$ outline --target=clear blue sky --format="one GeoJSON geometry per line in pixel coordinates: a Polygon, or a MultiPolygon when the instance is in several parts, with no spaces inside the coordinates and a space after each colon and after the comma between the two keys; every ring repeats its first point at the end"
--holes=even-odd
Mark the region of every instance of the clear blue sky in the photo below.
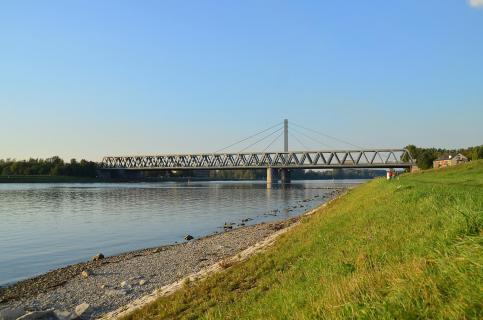
{"type": "MultiPolygon", "coordinates": [[[[63,1],[3,1],[0,6],[0,158],[48,157],[54,155],[99,160],[104,154],[128,154],[213,151],[285,118],[362,146],[375,147],[401,147],[409,143],[422,146],[459,147],[483,144],[483,8],[480,0],[448,0],[344,1],[63,1]]],[[[290,140],[291,149],[303,149],[295,140],[290,140]]],[[[306,146],[321,148],[307,139],[306,146]]],[[[262,150],[265,144],[252,148],[262,150]]]]}

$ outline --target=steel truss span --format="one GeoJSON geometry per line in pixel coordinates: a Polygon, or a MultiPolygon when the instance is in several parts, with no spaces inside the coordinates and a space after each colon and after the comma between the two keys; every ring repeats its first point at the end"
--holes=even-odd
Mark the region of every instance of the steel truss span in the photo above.
{"type": "Polygon", "coordinates": [[[305,169],[352,168],[409,168],[414,165],[410,153],[405,149],[366,149],[364,150],[311,151],[273,152],[195,154],[142,155],[138,156],[105,156],[102,161],[102,168],[107,169],[152,170],[211,170],[234,169],[261,169],[272,168],[305,169]]]}

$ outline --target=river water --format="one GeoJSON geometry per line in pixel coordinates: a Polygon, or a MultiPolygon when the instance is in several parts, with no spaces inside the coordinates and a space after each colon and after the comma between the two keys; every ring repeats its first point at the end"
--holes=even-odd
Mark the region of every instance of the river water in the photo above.
{"type": "Polygon", "coordinates": [[[264,181],[253,182],[139,183],[107,184],[0,184],[0,285],[10,283],[49,271],[53,269],[86,260],[98,252],[110,255],[137,249],[181,242],[186,234],[199,237],[222,231],[225,223],[241,224],[243,219],[251,219],[247,224],[278,220],[298,215],[326,201],[331,188],[351,185],[362,182],[357,180],[340,180],[338,181],[295,181],[288,187],[267,189],[264,181]]]}

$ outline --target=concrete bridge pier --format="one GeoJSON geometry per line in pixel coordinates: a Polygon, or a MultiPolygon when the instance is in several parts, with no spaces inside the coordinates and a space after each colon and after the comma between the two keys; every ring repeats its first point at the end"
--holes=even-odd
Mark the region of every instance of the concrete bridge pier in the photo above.
{"type": "Polygon", "coordinates": [[[269,167],[267,169],[266,178],[267,188],[271,188],[273,182],[277,180],[276,179],[275,170],[273,168],[269,167]]]}
{"type": "Polygon", "coordinates": [[[280,172],[280,179],[282,184],[289,184],[291,181],[291,177],[290,170],[288,169],[281,169],[280,172]]]}
{"type": "Polygon", "coordinates": [[[268,168],[267,169],[266,179],[267,187],[269,188],[280,179],[281,184],[289,184],[291,181],[290,169],[282,169],[278,170],[270,167],[268,168]]]}

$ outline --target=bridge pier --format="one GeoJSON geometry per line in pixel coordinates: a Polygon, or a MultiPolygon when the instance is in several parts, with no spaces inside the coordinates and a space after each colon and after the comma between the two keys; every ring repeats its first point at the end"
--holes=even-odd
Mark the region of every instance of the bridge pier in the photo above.
{"type": "Polygon", "coordinates": [[[271,184],[277,183],[279,179],[282,184],[289,184],[291,181],[290,169],[279,169],[279,170],[269,167],[267,169],[266,179],[267,187],[269,188],[273,185],[271,184]]]}
{"type": "Polygon", "coordinates": [[[280,179],[282,184],[287,184],[291,183],[291,177],[290,170],[288,169],[281,169],[280,172],[280,179]]]}
{"type": "Polygon", "coordinates": [[[267,168],[266,178],[267,188],[271,188],[272,184],[277,181],[276,177],[276,173],[274,169],[270,167],[267,168]]]}

